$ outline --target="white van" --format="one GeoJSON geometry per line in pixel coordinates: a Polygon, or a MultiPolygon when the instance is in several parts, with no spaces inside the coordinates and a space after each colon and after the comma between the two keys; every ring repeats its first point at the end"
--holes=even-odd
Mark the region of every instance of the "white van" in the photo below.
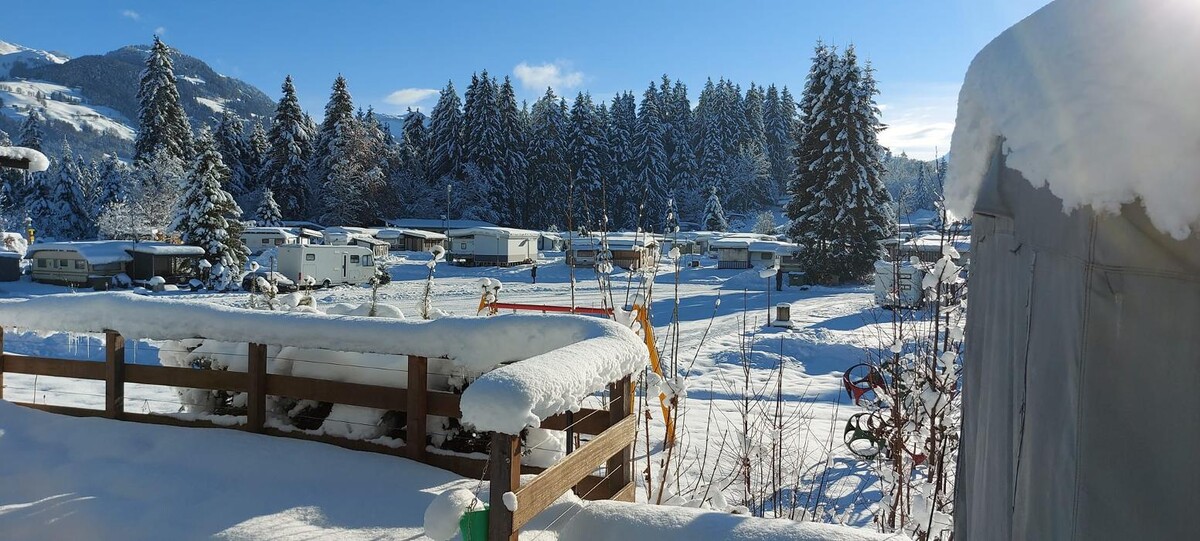
{"type": "Polygon", "coordinates": [[[326,287],[340,283],[359,284],[368,282],[376,273],[374,257],[370,249],[358,246],[346,245],[309,245],[305,244],[293,245],[278,246],[277,256],[278,272],[302,285],[309,277],[316,284],[326,287]]]}

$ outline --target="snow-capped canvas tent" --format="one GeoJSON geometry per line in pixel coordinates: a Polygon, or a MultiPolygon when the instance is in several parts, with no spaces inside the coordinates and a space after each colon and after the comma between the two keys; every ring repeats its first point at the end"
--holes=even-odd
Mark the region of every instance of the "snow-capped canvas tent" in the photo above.
{"type": "Polygon", "coordinates": [[[955,539],[986,540],[1046,539],[1071,540],[1191,539],[1200,479],[1200,403],[1194,389],[1200,378],[1200,158],[1196,153],[1200,110],[1193,95],[1200,82],[1194,60],[1200,53],[1200,4],[1189,0],[1057,0],[1000,36],[978,55],[969,70],[960,99],[946,194],[952,210],[962,217],[973,211],[971,288],[963,387],[964,422],[955,501],[955,539]]]}

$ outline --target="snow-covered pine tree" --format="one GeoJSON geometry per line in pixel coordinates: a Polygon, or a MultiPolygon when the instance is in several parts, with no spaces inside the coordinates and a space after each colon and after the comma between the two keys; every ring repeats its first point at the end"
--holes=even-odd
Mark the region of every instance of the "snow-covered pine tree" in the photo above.
{"type": "Polygon", "coordinates": [[[762,148],[746,147],[730,159],[725,168],[727,179],[729,208],[734,211],[745,213],[759,211],[771,207],[774,202],[774,184],[770,176],[770,163],[762,148]]]}
{"type": "Polygon", "coordinates": [[[610,117],[606,138],[608,142],[610,168],[606,190],[607,200],[605,204],[609,218],[608,229],[631,229],[635,225],[636,214],[634,214],[641,191],[637,187],[636,153],[634,140],[637,130],[636,100],[632,92],[623,92],[614,97],[610,111],[610,117]]]}
{"type": "Polygon", "coordinates": [[[262,190],[260,203],[255,214],[256,222],[258,226],[267,227],[278,227],[282,226],[282,216],[279,208],[274,198],[273,193],[268,186],[262,190]]]}
{"type": "Polygon", "coordinates": [[[767,146],[767,140],[764,119],[764,106],[765,96],[762,88],[752,82],[745,95],[742,110],[745,119],[743,123],[744,128],[741,133],[740,146],[743,152],[748,151],[752,153],[760,152],[765,154],[767,146]]]}
{"type": "Polygon", "coordinates": [[[663,145],[663,128],[656,90],[652,82],[644,94],[638,117],[637,130],[637,161],[638,167],[637,190],[635,197],[639,197],[639,207],[634,212],[634,217],[639,217],[635,226],[649,230],[661,229],[665,218],[667,177],[667,158],[663,145]]]}
{"type": "Polygon", "coordinates": [[[567,225],[568,186],[570,178],[569,148],[570,134],[570,124],[562,101],[551,88],[547,88],[545,94],[533,104],[530,115],[531,128],[528,150],[529,172],[532,205],[530,211],[532,225],[542,228],[555,224],[567,225]]]}
{"type": "Polygon", "coordinates": [[[312,151],[312,134],[310,121],[300,108],[292,80],[289,74],[282,85],[283,94],[277,106],[268,136],[269,148],[261,173],[264,185],[272,189],[285,219],[302,219],[309,202],[307,183],[307,164],[312,151]]]}
{"type": "Polygon", "coordinates": [[[788,235],[793,241],[807,246],[807,242],[813,238],[827,236],[822,230],[829,225],[814,219],[812,204],[816,187],[830,176],[831,163],[825,153],[832,138],[836,137],[833,112],[835,105],[834,88],[836,84],[834,71],[838,62],[835,51],[819,41],[814,50],[814,54],[799,106],[803,122],[796,134],[796,143],[793,148],[794,171],[788,182],[788,192],[791,198],[785,208],[787,216],[791,221],[788,235]]]}
{"type": "Polygon", "coordinates": [[[594,230],[601,228],[602,196],[604,185],[602,154],[606,152],[603,130],[598,121],[596,109],[589,94],[578,93],[570,112],[570,146],[572,183],[575,191],[569,196],[573,203],[573,223],[577,226],[583,226],[594,230]]]}
{"type": "Polygon", "coordinates": [[[141,76],[137,95],[139,102],[139,129],[134,145],[134,162],[143,163],[160,150],[186,163],[191,159],[193,153],[191,131],[187,116],[181,104],[171,57],[173,51],[156,35],[141,76]]]}
{"type": "MultiPolygon", "coordinates": [[[[9,221],[14,219],[19,209],[23,207],[24,174],[18,170],[10,168],[0,168],[0,215],[4,215],[0,219],[0,228],[12,227],[9,221]]],[[[0,146],[12,146],[9,134],[3,130],[0,130],[0,146]]]]}
{"type": "Polygon", "coordinates": [[[462,155],[463,165],[474,164],[472,175],[463,174],[463,193],[466,198],[462,200],[464,215],[487,216],[504,221],[503,173],[502,165],[505,153],[500,114],[498,91],[494,81],[484,69],[480,74],[473,74],[471,83],[465,93],[463,120],[462,155]]]}
{"type": "Polygon", "coordinates": [[[412,178],[424,181],[427,177],[430,141],[428,129],[426,125],[426,116],[419,111],[414,111],[409,107],[404,119],[402,131],[400,156],[403,164],[403,168],[412,178]]]}
{"type": "MultiPolygon", "coordinates": [[[[315,137],[308,167],[309,179],[309,192],[317,195],[315,203],[323,215],[350,218],[344,211],[331,211],[334,207],[349,208],[365,203],[364,187],[348,185],[357,179],[347,177],[335,184],[345,191],[337,193],[328,192],[326,188],[335,165],[348,158],[343,154],[355,144],[345,140],[346,137],[356,137],[364,135],[363,131],[349,125],[360,122],[355,117],[353,102],[344,77],[339,74],[333,83],[329,100],[325,107],[325,116],[315,137]],[[341,201],[347,197],[351,200],[341,201]]],[[[344,165],[341,172],[345,175],[350,165],[344,165]]],[[[351,221],[340,221],[335,224],[348,225],[351,221]]]]}
{"type": "Polygon", "coordinates": [[[229,184],[224,188],[236,198],[244,197],[249,191],[248,186],[253,185],[252,174],[249,144],[245,136],[243,126],[244,120],[228,109],[224,109],[214,135],[216,148],[222,157],[226,166],[230,171],[229,184]]]}
{"type": "Polygon", "coordinates": [[[81,172],[69,144],[64,140],[62,152],[46,175],[41,176],[41,181],[34,192],[29,209],[31,219],[43,237],[49,237],[58,240],[79,240],[93,236],[92,225],[81,186],[81,172]]]}
{"type": "Polygon", "coordinates": [[[794,131],[796,123],[796,109],[790,93],[785,86],[782,97],[775,85],[770,85],[766,93],[763,114],[768,159],[771,164],[771,175],[779,194],[783,192],[795,168],[792,159],[792,150],[795,145],[794,131]]]}
{"type": "Polygon", "coordinates": [[[261,121],[255,120],[252,124],[250,132],[246,139],[246,153],[244,167],[247,172],[247,180],[244,187],[248,193],[252,193],[262,187],[264,181],[262,177],[263,171],[263,165],[269,155],[270,144],[266,130],[261,121]]]}
{"type": "Polygon", "coordinates": [[[368,184],[371,173],[363,159],[366,145],[366,140],[362,133],[362,124],[352,117],[347,121],[338,124],[330,140],[332,146],[330,156],[336,158],[329,165],[328,172],[320,189],[322,196],[322,207],[321,222],[328,224],[364,225],[370,208],[368,184]]]}
{"type": "Polygon", "coordinates": [[[462,120],[461,101],[451,80],[441,92],[437,103],[431,112],[428,175],[427,179],[432,183],[443,184],[442,177],[453,178],[459,170],[461,154],[462,120]]]}
{"type": "Polygon", "coordinates": [[[410,190],[394,190],[389,181],[398,175],[403,164],[401,159],[400,148],[386,126],[375,114],[372,107],[368,107],[367,111],[359,122],[363,134],[358,157],[364,176],[363,184],[367,199],[367,203],[360,218],[360,223],[369,224],[378,223],[380,220],[399,216],[402,211],[405,199],[411,197],[410,190]]]}
{"type": "Polygon", "coordinates": [[[687,87],[677,79],[669,95],[669,105],[671,109],[670,152],[668,169],[671,176],[669,186],[671,197],[674,201],[676,222],[698,220],[703,210],[704,200],[697,174],[696,152],[692,143],[694,130],[692,110],[687,94],[687,87]]]}
{"type": "Polygon", "coordinates": [[[228,181],[229,171],[216,147],[211,133],[206,128],[201,131],[196,141],[197,154],[184,180],[182,193],[169,229],[178,233],[183,243],[203,248],[206,252],[205,259],[213,265],[221,264],[226,268],[241,269],[249,257],[249,251],[241,240],[241,227],[240,218],[242,214],[231,194],[222,188],[228,181]]]}
{"type": "Polygon", "coordinates": [[[802,255],[808,274],[818,281],[837,282],[860,279],[869,273],[880,252],[880,241],[888,235],[894,222],[890,196],[882,184],[883,167],[882,163],[883,149],[878,143],[877,134],[882,128],[874,98],[877,93],[872,76],[858,65],[852,45],[841,57],[833,60],[827,90],[814,108],[814,132],[824,134],[817,139],[825,144],[816,160],[810,163],[809,171],[827,170],[825,178],[817,178],[808,188],[810,201],[801,214],[807,228],[801,241],[807,248],[802,255]]]}
{"type": "Polygon", "coordinates": [[[529,194],[527,146],[528,142],[525,122],[517,105],[514,88],[509,77],[506,76],[498,92],[498,100],[502,155],[499,168],[501,172],[501,182],[497,183],[498,190],[493,196],[498,201],[504,201],[504,223],[520,226],[525,226],[531,205],[529,194]]]}
{"type": "Polygon", "coordinates": [[[718,194],[718,189],[715,185],[709,188],[709,194],[704,211],[703,226],[704,230],[711,231],[719,231],[721,232],[729,230],[729,225],[724,213],[718,194]]]}
{"type": "Polygon", "coordinates": [[[21,125],[18,141],[19,146],[41,151],[43,143],[43,134],[41,126],[41,120],[37,110],[31,108],[21,125]]]}
{"type": "Polygon", "coordinates": [[[112,154],[106,154],[97,168],[97,187],[94,202],[94,211],[96,216],[102,215],[103,211],[116,201],[124,200],[127,191],[132,180],[132,171],[128,165],[112,154]]]}

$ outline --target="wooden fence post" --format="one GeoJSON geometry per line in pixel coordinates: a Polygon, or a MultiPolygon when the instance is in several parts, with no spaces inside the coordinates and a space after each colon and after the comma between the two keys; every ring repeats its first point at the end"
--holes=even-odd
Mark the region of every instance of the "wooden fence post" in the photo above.
{"type": "MultiPolygon", "coordinates": [[[[609,491],[613,498],[622,499],[622,492],[632,481],[632,442],[628,443],[619,453],[608,459],[606,463],[609,491]]],[[[631,398],[631,377],[627,375],[621,379],[609,385],[610,402],[609,407],[611,425],[615,425],[622,420],[633,414],[633,404],[631,398]]]]}
{"type": "Polygon", "coordinates": [[[122,335],[114,331],[105,331],[105,356],[106,368],[105,372],[106,394],[105,416],[111,419],[119,419],[123,416],[124,404],[125,350],[125,341],[122,335]]]}
{"type": "Polygon", "coordinates": [[[251,432],[262,433],[265,426],[266,404],[266,344],[250,343],[248,347],[248,365],[247,369],[248,379],[247,420],[246,430],[251,432]]]}
{"type": "Polygon", "coordinates": [[[426,455],[427,417],[428,408],[427,401],[427,383],[428,361],[427,357],[408,356],[407,404],[406,419],[407,423],[406,436],[406,451],[408,458],[419,461],[423,461],[426,455]]]}
{"type": "Polygon", "coordinates": [[[520,440],[518,436],[495,432],[492,437],[489,471],[490,483],[489,502],[489,528],[488,537],[489,541],[518,541],[518,533],[513,527],[513,514],[504,503],[504,494],[508,492],[516,493],[520,486],[520,440]]]}

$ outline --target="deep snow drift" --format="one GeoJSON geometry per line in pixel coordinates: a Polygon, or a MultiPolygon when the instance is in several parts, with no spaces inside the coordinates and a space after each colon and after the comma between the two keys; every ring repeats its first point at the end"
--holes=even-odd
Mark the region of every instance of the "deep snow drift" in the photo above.
{"type": "Polygon", "coordinates": [[[1140,200],[1156,227],[1180,240],[1187,237],[1200,223],[1200,144],[1195,133],[1200,121],[1195,89],[1200,88],[1200,69],[1195,68],[1200,48],[1200,4],[1193,0],[1057,0],[1003,33],[977,54],[968,71],[959,99],[946,195],[951,211],[960,216],[969,217],[999,137],[1003,137],[1007,166],[1018,171],[1038,187],[1044,183],[1063,201],[1066,211],[1088,204],[1100,210],[1117,211],[1122,204],[1140,200]]]}

